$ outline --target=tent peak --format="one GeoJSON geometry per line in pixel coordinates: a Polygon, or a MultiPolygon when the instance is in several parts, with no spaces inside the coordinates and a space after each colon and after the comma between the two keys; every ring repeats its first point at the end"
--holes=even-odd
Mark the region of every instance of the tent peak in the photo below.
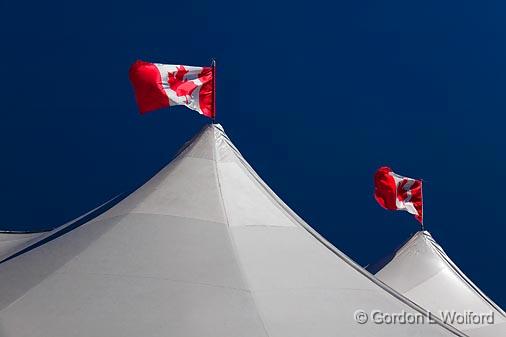
{"type": "Polygon", "coordinates": [[[97,217],[92,218],[81,225],[0,265],[0,333],[3,337],[20,336],[45,336],[64,337],[70,335],[83,337],[113,335],[129,337],[146,336],[203,336],[214,337],[231,336],[252,337],[289,336],[293,337],[351,335],[374,337],[394,337],[417,336],[437,337],[464,336],[455,329],[438,321],[434,324],[406,325],[385,325],[361,324],[352,318],[357,309],[427,314],[424,310],[373,277],[316,232],[280,199],[256,173],[227,136],[219,123],[206,126],[182,148],[174,160],[138,189],[97,217]]]}
{"type": "Polygon", "coordinates": [[[455,322],[457,328],[463,331],[472,337],[476,336],[485,337],[503,335],[506,330],[506,315],[503,310],[482,292],[455,264],[428,231],[418,231],[404,244],[390,256],[369,268],[380,280],[416,303],[438,316],[443,317],[441,313],[454,311],[461,314],[468,312],[483,314],[493,313],[494,319],[493,324],[473,323],[467,323],[463,324],[455,322]]]}

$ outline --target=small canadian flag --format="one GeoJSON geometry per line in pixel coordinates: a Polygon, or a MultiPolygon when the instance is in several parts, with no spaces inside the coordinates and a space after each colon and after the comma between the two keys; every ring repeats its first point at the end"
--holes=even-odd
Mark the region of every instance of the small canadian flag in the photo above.
{"type": "Polygon", "coordinates": [[[215,79],[215,71],[214,60],[212,67],[201,67],[152,63],[141,61],[136,61],[131,67],[129,71],[129,76],[133,86],[137,103],[142,114],[158,109],[175,105],[183,105],[197,112],[210,118],[215,118],[215,87],[214,83],[215,79]]]}
{"type": "Polygon", "coordinates": [[[376,172],[374,176],[375,188],[375,200],[384,208],[390,210],[404,210],[414,215],[419,222],[423,224],[423,209],[422,186],[422,180],[419,180],[401,176],[395,173],[388,167],[381,167],[376,172]]]}

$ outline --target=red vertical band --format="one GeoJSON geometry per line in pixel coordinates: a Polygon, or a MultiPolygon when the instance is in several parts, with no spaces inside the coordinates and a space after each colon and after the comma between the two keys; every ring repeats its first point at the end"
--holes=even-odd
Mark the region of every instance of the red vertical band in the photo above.
{"type": "Polygon", "coordinates": [[[390,175],[391,169],[388,167],[380,167],[376,172],[374,176],[375,191],[374,196],[377,202],[384,208],[390,210],[397,210],[396,201],[396,191],[397,187],[394,178],[390,175]]]}
{"type": "Polygon", "coordinates": [[[129,71],[129,77],[132,83],[134,90],[137,103],[142,114],[158,109],[169,106],[169,99],[163,88],[162,83],[161,75],[157,67],[152,63],[141,61],[136,61],[131,67],[129,71]]]}
{"type": "Polygon", "coordinates": [[[216,115],[216,62],[213,58],[212,68],[212,72],[213,90],[213,114],[212,116],[213,120],[215,119],[216,115]]]}

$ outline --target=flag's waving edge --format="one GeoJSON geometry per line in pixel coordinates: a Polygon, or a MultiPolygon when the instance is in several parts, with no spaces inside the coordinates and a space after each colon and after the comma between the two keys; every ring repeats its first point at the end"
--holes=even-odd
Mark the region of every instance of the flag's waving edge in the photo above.
{"type": "Polygon", "coordinates": [[[177,65],[171,65],[145,62],[139,60],[132,65],[129,72],[129,76],[133,86],[137,103],[142,114],[158,109],[175,105],[184,105],[210,118],[215,118],[214,103],[214,91],[213,82],[214,72],[212,67],[200,67],[177,65]]]}
{"type": "Polygon", "coordinates": [[[414,215],[419,222],[423,224],[423,211],[422,188],[422,181],[420,180],[410,178],[401,176],[395,173],[388,167],[381,167],[376,172],[374,176],[375,190],[374,196],[377,202],[384,208],[390,210],[404,210],[414,215]]]}

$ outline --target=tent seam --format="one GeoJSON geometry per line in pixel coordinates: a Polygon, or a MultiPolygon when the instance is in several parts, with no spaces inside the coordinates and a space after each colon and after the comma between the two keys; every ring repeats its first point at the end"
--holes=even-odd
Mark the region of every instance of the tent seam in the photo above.
{"type": "MultiPolygon", "coordinates": [[[[213,123],[210,127],[213,133],[213,158],[216,181],[220,200],[226,223],[226,230],[231,246],[233,255],[238,267],[244,283],[246,288],[250,294],[254,307],[266,336],[271,337],[268,331],[263,317],[255,299],[254,293],[251,288],[249,284],[248,280],[240,259],[237,252],[237,248],[230,232],[230,224],[222,192],[221,182],[220,182],[218,166],[217,145],[218,139],[216,135],[217,128],[213,123]]],[[[220,130],[217,131],[221,134],[220,130]]]]}
{"type": "Polygon", "coordinates": [[[429,237],[424,236],[424,238],[435,251],[443,260],[449,268],[452,271],[460,278],[467,287],[479,297],[483,299],[491,308],[495,310],[504,317],[506,317],[505,312],[494,302],[479,289],[458,267],[450,258],[443,249],[432,237],[428,238],[429,237]]]}
{"type": "MultiPolygon", "coordinates": [[[[265,189],[269,196],[281,209],[285,215],[297,222],[298,224],[318,242],[333,253],[350,267],[360,274],[361,274],[382,289],[405,305],[409,307],[413,310],[425,315],[432,316],[425,311],[424,308],[414,302],[377,278],[359,265],[344,253],[340,251],[331,243],[322,236],[311,227],[296,213],[286,205],[258,175],[236,148],[232,146],[235,154],[238,159],[247,169],[250,175],[254,178],[257,183],[265,189]]],[[[437,317],[430,317],[434,319],[441,328],[458,336],[468,336],[454,327],[445,323],[437,317]]],[[[224,137],[227,144],[232,145],[228,137],[224,137]]]]}

